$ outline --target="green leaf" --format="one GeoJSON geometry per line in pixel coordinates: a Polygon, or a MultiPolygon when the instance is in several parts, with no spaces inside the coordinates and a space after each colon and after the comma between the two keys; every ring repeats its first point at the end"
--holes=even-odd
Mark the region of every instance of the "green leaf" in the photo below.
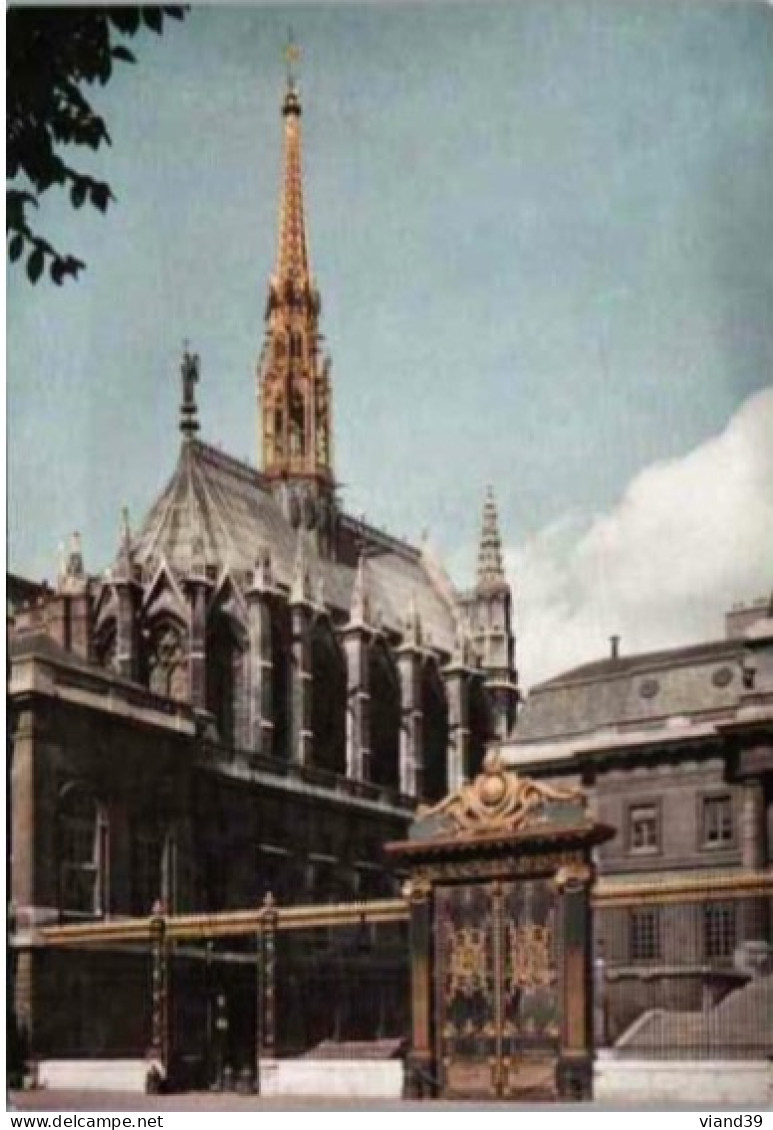
{"type": "Polygon", "coordinates": [[[73,187],[71,191],[71,200],[74,207],[79,209],[83,204],[86,197],[86,184],[80,180],[73,187]]]}
{"type": "Polygon", "coordinates": [[[30,256],[27,262],[27,274],[29,279],[33,284],[37,282],[41,275],[44,267],[44,255],[43,250],[37,246],[30,256]]]}
{"type": "Polygon", "coordinates": [[[123,61],[131,63],[136,63],[136,58],[125,46],[119,45],[112,48],[112,54],[115,59],[123,60],[123,61]]]}
{"type": "Polygon", "coordinates": [[[9,246],[9,257],[11,261],[16,261],[20,256],[23,250],[24,240],[21,234],[17,233],[12,239],[9,246]]]}
{"type": "Polygon", "coordinates": [[[162,29],[163,16],[159,8],[155,7],[141,8],[146,25],[157,33],[161,33],[162,29]]]}
{"type": "Polygon", "coordinates": [[[111,193],[108,185],[103,183],[93,184],[90,191],[91,203],[103,213],[106,211],[111,193]]]}
{"type": "Polygon", "coordinates": [[[140,13],[137,7],[128,7],[124,8],[111,8],[107,13],[108,18],[113,25],[123,32],[130,35],[134,34],[138,30],[140,19],[140,13]]]}

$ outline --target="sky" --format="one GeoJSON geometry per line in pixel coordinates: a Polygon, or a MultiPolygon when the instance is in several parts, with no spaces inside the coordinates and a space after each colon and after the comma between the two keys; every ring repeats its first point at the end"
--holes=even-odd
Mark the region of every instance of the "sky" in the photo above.
{"type": "Polygon", "coordinates": [[[258,461],[255,382],[267,283],[276,247],[284,60],[288,22],[300,47],[306,204],[312,263],[323,301],[322,328],[332,360],[336,468],[347,509],[396,534],[429,541],[460,588],[472,583],[484,489],[494,486],[513,589],[521,675],[525,685],[606,652],[610,634],[621,634],[624,653],[721,636],[723,613],[732,603],[770,594],[773,574],[773,7],[763,3],[644,0],[524,0],[509,2],[194,7],[184,22],[130,43],[139,61],[89,93],[107,121],[113,144],[97,154],[78,154],[79,167],[109,180],[118,202],[105,214],[74,209],[52,190],[42,200],[38,220],[50,240],[88,262],[78,282],[30,285],[15,267],[7,275],[8,567],[35,578],[56,576],[58,545],[76,528],[82,534],[87,568],[101,572],[114,556],[123,504],[138,525],[173,470],[178,452],[179,364],[185,338],[201,357],[200,410],[203,438],[250,462],[258,461]]]}

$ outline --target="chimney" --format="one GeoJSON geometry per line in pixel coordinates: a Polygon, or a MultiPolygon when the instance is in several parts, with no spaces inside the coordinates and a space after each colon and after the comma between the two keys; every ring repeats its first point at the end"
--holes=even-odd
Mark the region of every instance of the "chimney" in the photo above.
{"type": "Polygon", "coordinates": [[[610,643],[610,658],[616,661],[619,657],[619,652],[620,636],[615,634],[609,637],[610,643]]]}

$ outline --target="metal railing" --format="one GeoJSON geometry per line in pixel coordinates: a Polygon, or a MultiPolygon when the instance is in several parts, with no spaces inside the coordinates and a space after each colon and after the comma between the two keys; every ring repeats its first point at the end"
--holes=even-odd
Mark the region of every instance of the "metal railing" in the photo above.
{"type": "Polygon", "coordinates": [[[652,1059],[765,1059],[773,1055],[773,907],[770,887],[725,883],[682,891],[653,891],[597,901],[594,919],[595,945],[595,1038],[597,1048],[607,1048],[618,1057],[652,1059]]]}
{"type": "MultiPolygon", "coordinates": [[[[14,941],[14,981],[34,980],[37,998],[60,1003],[30,1021],[20,1013],[22,1042],[35,1048],[35,1054],[93,1056],[146,1055],[185,1086],[257,1086],[256,1065],[282,1055],[351,1058],[398,1055],[410,1031],[408,903],[405,898],[300,906],[277,906],[269,896],[260,907],[234,911],[86,922],[29,929],[14,941]]],[[[769,871],[638,882],[604,879],[594,889],[596,1046],[624,1058],[763,1058],[773,1055],[773,950],[773,874],[769,871]]]]}

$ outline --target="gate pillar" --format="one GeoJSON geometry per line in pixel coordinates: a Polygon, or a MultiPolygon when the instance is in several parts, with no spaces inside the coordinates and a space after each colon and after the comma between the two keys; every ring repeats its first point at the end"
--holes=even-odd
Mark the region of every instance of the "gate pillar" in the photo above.
{"type": "Polygon", "coordinates": [[[592,990],[590,891],[594,875],[591,849],[615,833],[589,816],[583,791],[519,777],[505,767],[497,755],[488,754],[478,779],[463,785],[433,807],[419,809],[406,841],[386,845],[387,854],[409,875],[406,889],[410,910],[412,985],[412,1033],[406,1068],[406,1093],[412,1097],[437,1095],[448,1098],[578,1099],[590,1097],[592,1086],[592,990]]]}
{"type": "Polygon", "coordinates": [[[411,1044],[407,1055],[405,1095],[409,1098],[431,1097],[433,1093],[433,1084],[430,1005],[431,999],[431,944],[432,928],[430,895],[432,887],[428,883],[416,880],[406,885],[409,908],[409,935],[411,951],[411,1013],[412,1021],[411,1044]]]}

